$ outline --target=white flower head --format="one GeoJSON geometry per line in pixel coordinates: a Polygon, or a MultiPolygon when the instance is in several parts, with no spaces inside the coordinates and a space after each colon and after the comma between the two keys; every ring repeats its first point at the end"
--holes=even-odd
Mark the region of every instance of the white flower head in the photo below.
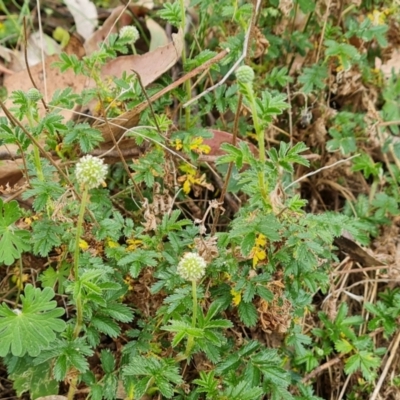
{"type": "Polygon", "coordinates": [[[76,166],[75,174],[77,180],[79,184],[89,189],[98,187],[104,183],[105,178],[107,174],[108,169],[107,165],[105,165],[103,160],[99,158],[90,155],[86,155],[80,159],[76,166]]]}
{"type": "Polygon", "coordinates": [[[119,33],[120,37],[124,39],[130,40],[131,43],[134,43],[139,39],[140,35],[138,29],[134,26],[126,26],[122,27],[119,33]]]}
{"type": "Polygon", "coordinates": [[[203,257],[196,253],[185,253],[178,265],[177,270],[178,273],[183,279],[191,281],[196,281],[202,278],[205,274],[206,266],[207,266],[206,262],[203,257]]]}

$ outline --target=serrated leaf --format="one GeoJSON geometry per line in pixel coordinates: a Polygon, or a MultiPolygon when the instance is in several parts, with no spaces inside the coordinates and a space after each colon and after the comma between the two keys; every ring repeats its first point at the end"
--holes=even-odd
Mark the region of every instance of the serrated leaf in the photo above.
{"type": "Polygon", "coordinates": [[[255,243],[256,236],[254,232],[250,232],[244,237],[241,243],[241,252],[244,257],[248,256],[253,247],[254,247],[255,243]]]}
{"type": "Polygon", "coordinates": [[[30,392],[31,398],[35,399],[46,396],[58,394],[59,386],[58,382],[52,377],[52,365],[49,361],[38,365],[32,366],[26,365],[23,371],[18,371],[9,375],[9,377],[13,382],[13,386],[16,391],[18,396],[22,396],[23,393],[30,392]]]}
{"type": "Polygon", "coordinates": [[[110,351],[109,349],[105,350],[103,349],[100,354],[100,358],[102,366],[103,369],[106,374],[110,374],[114,371],[115,365],[115,361],[114,357],[110,351]]]}
{"type": "Polygon", "coordinates": [[[336,351],[343,354],[347,354],[348,353],[354,349],[353,345],[348,341],[344,339],[342,339],[335,342],[335,347],[336,351]]]}
{"type": "Polygon", "coordinates": [[[25,230],[21,230],[15,227],[14,223],[20,218],[21,214],[18,203],[14,200],[8,203],[4,203],[2,199],[0,199],[0,263],[4,263],[7,265],[13,264],[16,259],[20,258],[23,252],[30,250],[30,233],[25,230]]]}
{"type": "Polygon", "coordinates": [[[43,290],[34,287],[29,283],[25,288],[24,295],[21,294],[22,310],[17,309],[11,310],[4,302],[0,307],[0,356],[3,357],[11,351],[13,355],[22,357],[27,353],[32,356],[36,356],[56,338],[56,332],[61,332],[65,329],[66,325],[64,321],[58,318],[66,312],[63,308],[56,308],[57,304],[56,301],[50,301],[54,296],[54,291],[48,287],[43,290]]]}
{"type": "Polygon", "coordinates": [[[111,337],[117,337],[120,333],[120,329],[118,325],[112,319],[102,316],[94,316],[91,320],[91,325],[97,329],[101,332],[106,334],[110,336],[111,337]]]}
{"type": "Polygon", "coordinates": [[[258,318],[257,310],[256,309],[253,303],[246,303],[242,301],[239,305],[238,308],[239,316],[241,321],[248,327],[252,327],[256,325],[258,318]]]}

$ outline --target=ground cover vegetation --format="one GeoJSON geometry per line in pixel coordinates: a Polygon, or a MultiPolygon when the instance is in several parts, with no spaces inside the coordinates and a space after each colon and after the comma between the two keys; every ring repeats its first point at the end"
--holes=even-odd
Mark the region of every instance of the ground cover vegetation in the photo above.
{"type": "MultiPolygon", "coordinates": [[[[12,146],[17,146],[12,158],[20,160],[19,181],[2,181],[0,207],[0,398],[36,399],[59,394],[64,399],[173,399],[180,400],[333,399],[395,399],[399,397],[400,291],[398,287],[400,147],[398,138],[400,117],[399,38],[400,3],[391,1],[301,0],[239,1],[235,0],[156,2],[151,10],[131,4],[120,10],[112,31],[105,34],[98,49],[84,55],[66,51],[55,57],[52,68],[75,77],[90,77],[94,84],[86,88],[58,87],[49,99],[26,73],[29,90],[4,88],[0,128],[3,163],[12,146]],[[128,62],[121,76],[104,78],[104,68],[125,55],[148,54],[151,38],[144,20],[151,17],[174,40],[172,49],[178,49],[178,36],[184,40],[176,60],[151,81],[128,62]],[[132,21],[124,26],[122,15],[129,15],[132,21]]],[[[28,33],[49,17],[66,10],[59,2],[0,2],[2,44],[15,49],[26,44],[28,33]]],[[[73,39],[74,20],[68,16],[58,38],[66,43],[73,39]]],[[[95,3],[104,23],[115,5],[104,1],[95,3]]],[[[56,27],[45,23],[39,28],[51,35],[56,27]]],[[[144,65],[148,71],[163,58],[144,65]]]]}

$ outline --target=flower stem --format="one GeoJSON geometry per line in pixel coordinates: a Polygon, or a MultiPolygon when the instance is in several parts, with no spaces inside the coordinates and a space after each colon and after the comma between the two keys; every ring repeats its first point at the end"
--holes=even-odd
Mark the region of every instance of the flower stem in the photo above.
{"type": "MultiPolygon", "coordinates": [[[[33,148],[34,162],[36,169],[37,177],[38,177],[40,181],[44,181],[44,177],[42,168],[41,164],[40,155],[38,147],[34,145],[33,148]]],[[[33,134],[35,122],[34,123],[34,118],[31,108],[27,113],[27,117],[29,126],[32,133],[33,134]]]]}
{"type": "MultiPolygon", "coordinates": [[[[192,292],[193,306],[192,323],[192,327],[195,328],[196,327],[197,317],[197,290],[196,281],[192,279],[192,292]]],[[[194,344],[194,338],[191,334],[188,339],[187,345],[185,353],[186,358],[189,358],[190,352],[194,344]]]]}
{"type": "MultiPolygon", "coordinates": [[[[247,93],[247,97],[250,103],[250,106],[253,119],[254,126],[256,133],[258,143],[259,155],[259,160],[264,164],[266,160],[265,150],[264,131],[257,112],[256,100],[253,91],[252,87],[250,85],[246,85],[247,93]]],[[[259,171],[258,174],[259,184],[262,196],[269,203],[265,182],[264,175],[263,171],[259,171]]]]}
{"type": "MultiPolygon", "coordinates": [[[[80,247],[79,247],[84,216],[86,206],[88,199],[88,190],[89,189],[85,188],[82,195],[82,198],[78,220],[77,227],[75,242],[74,257],[74,273],[75,283],[79,278],[79,267],[80,247]]],[[[74,331],[74,336],[76,339],[79,335],[82,326],[83,320],[83,308],[81,295],[80,290],[76,298],[76,323],[74,331]]]]}
{"type": "MultiPolygon", "coordinates": [[[[82,200],[81,202],[77,225],[74,254],[74,273],[75,283],[79,278],[79,267],[80,247],[79,247],[84,216],[85,211],[88,198],[88,190],[89,189],[85,188],[82,195],[82,200]]],[[[78,337],[82,328],[83,320],[83,307],[81,293],[79,289],[77,296],[75,300],[76,304],[76,322],[73,334],[74,339],[78,337]]],[[[68,394],[68,400],[73,400],[74,398],[78,380],[78,377],[75,377],[70,384],[68,394]]]]}
{"type": "Polygon", "coordinates": [[[83,222],[84,216],[85,211],[88,198],[88,190],[89,189],[85,188],[82,195],[82,199],[80,207],[79,217],[78,218],[76,236],[75,240],[74,259],[74,274],[75,280],[77,280],[79,275],[78,276],[79,265],[80,247],[79,247],[83,222]]]}

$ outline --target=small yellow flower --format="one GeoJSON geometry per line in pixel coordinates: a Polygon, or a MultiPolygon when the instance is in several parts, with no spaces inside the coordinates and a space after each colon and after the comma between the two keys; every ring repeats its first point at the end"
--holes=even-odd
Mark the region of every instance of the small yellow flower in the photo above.
{"type": "Polygon", "coordinates": [[[107,246],[110,248],[115,248],[119,247],[119,244],[116,242],[108,238],[107,241],[107,246]]]}
{"type": "Polygon", "coordinates": [[[253,261],[253,269],[257,266],[259,262],[265,260],[267,257],[266,250],[265,252],[265,247],[267,243],[267,239],[262,233],[258,234],[256,238],[254,247],[252,249],[250,254],[251,254],[253,261]]]}
{"type": "Polygon", "coordinates": [[[266,237],[262,234],[259,234],[256,239],[255,242],[256,245],[260,247],[262,247],[266,245],[267,241],[266,237]]]}
{"type": "Polygon", "coordinates": [[[386,13],[377,10],[373,10],[373,12],[368,14],[368,18],[372,23],[373,26],[377,26],[385,24],[386,17],[386,13]]]}
{"type": "Polygon", "coordinates": [[[133,283],[133,279],[128,275],[124,278],[124,281],[128,287],[128,291],[133,291],[134,289],[133,283]]]}
{"type": "Polygon", "coordinates": [[[238,292],[233,289],[232,288],[230,292],[232,296],[233,297],[232,302],[235,306],[238,306],[240,304],[241,300],[241,293],[240,291],[238,292]]]}
{"type": "Polygon", "coordinates": [[[266,259],[266,253],[264,250],[258,249],[254,251],[253,260],[253,268],[255,268],[259,262],[260,261],[262,261],[266,259]]]}
{"type": "Polygon", "coordinates": [[[183,148],[183,144],[181,139],[174,139],[176,140],[172,141],[172,146],[178,151],[182,149],[183,148]]]}
{"type": "Polygon", "coordinates": [[[127,246],[126,251],[133,251],[137,249],[143,243],[142,240],[134,239],[127,239],[126,242],[128,244],[128,248],[127,246]]]}
{"type": "Polygon", "coordinates": [[[81,239],[79,241],[79,248],[84,251],[88,249],[89,247],[88,243],[85,240],[81,239]]]}
{"type": "Polygon", "coordinates": [[[199,154],[208,154],[211,150],[210,146],[206,145],[203,144],[204,139],[201,137],[195,137],[191,142],[190,146],[190,150],[191,150],[199,154]]]}

